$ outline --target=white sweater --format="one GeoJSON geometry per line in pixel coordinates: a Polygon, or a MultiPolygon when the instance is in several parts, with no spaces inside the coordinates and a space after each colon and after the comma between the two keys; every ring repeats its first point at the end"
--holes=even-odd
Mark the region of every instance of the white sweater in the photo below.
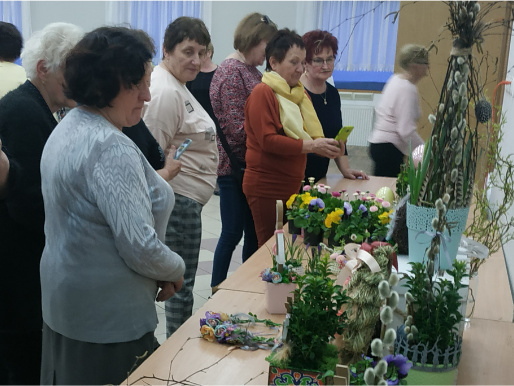
{"type": "Polygon", "coordinates": [[[371,143],[391,143],[397,147],[403,154],[409,154],[409,143],[413,151],[419,145],[424,143],[423,139],[416,133],[417,123],[421,115],[421,109],[419,103],[417,87],[409,81],[395,74],[387,82],[383,90],[381,100],[375,111],[376,115],[374,128],[368,140],[371,143]]]}

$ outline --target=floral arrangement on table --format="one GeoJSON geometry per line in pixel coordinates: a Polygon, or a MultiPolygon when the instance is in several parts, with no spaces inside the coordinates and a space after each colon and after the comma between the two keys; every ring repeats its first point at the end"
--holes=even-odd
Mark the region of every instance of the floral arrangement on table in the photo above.
{"type": "MultiPolygon", "coordinates": [[[[406,378],[411,367],[412,367],[412,363],[404,356],[400,354],[397,355],[389,354],[382,359],[387,363],[387,370],[385,374],[385,380],[388,385],[406,385],[407,382],[406,378]]],[[[363,354],[361,360],[349,366],[350,374],[350,385],[366,385],[364,374],[368,368],[373,368],[377,365],[378,361],[363,354]]]]}
{"type": "Polygon", "coordinates": [[[446,26],[454,37],[453,46],[448,63],[447,73],[435,114],[430,115],[429,120],[433,125],[432,133],[424,150],[422,162],[417,170],[411,155],[409,165],[409,173],[410,201],[413,205],[433,207],[436,199],[450,193],[449,209],[468,207],[471,201],[479,155],[479,141],[481,136],[487,135],[486,123],[490,120],[492,108],[483,96],[483,89],[478,82],[480,78],[479,69],[475,67],[477,62],[473,59],[472,49],[475,45],[478,53],[482,53],[483,32],[494,25],[483,21],[486,12],[480,12],[481,6],[475,1],[449,1],[450,18],[446,26]],[[468,108],[472,102],[475,107],[475,120],[468,108]]]}
{"type": "Polygon", "coordinates": [[[353,200],[349,200],[349,196],[347,192],[341,192],[341,205],[332,209],[327,215],[324,223],[327,237],[333,238],[335,242],[341,244],[341,241],[347,242],[361,243],[369,239],[374,240],[383,240],[387,233],[391,215],[393,211],[391,207],[391,203],[367,191],[363,192],[357,190],[353,195],[353,200]]]}
{"type": "MultiPolygon", "coordinates": [[[[361,247],[362,251],[368,252],[376,262],[378,269],[372,269],[373,267],[364,262],[362,254],[359,259],[362,263],[355,268],[345,284],[349,298],[346,308],[348,320],[347,325],[342,334],[336,338],[342,363],[352,363],[358,360],[362,354],[368,352],[369,347],[375,333],[380,311],[384,301],[379,295],[379,283],[389,276],[396,256],[394,247],[384,242],[374,242],[370,244],[363,243],[361,247]]],[[[351,253],[344,255],[335,252],[330,257],[337,262],[340,269],[348,263],[351,253]],[[342,263],[338,263],[339,258],[347,257],[342,263]]]]}
{"type": "Polygon", "coordinates": [[[293,299],[289,298],[288,307],[288,313],[284,322],[282,341],[266,359],[273,367],[320,371],[324,376],[333,376],[338,360],[337,348],[331,344],[331,338],[342,332],[346,322],[346,312],[341,312],[341,309],[348,300],[345,290],[340,286],[336,285],[329,269],[330,258],[320,249],[312,249],[313,256],[309,260],[307,273],[297,279],[298,286],[294,293],[293,299]]]}
{"type": "Polygon", "coordinates": [[[303,186],[303,194],[293,194],[286,203],[287,210],[286,215],[288,219],[294,221],[294,227],[302,228],[307,232],[314,234],[322,234],[335,243],[350,242],[360,243],[368,239],[375,240],[381,240],[386,236],[392,210],[391,203],[369,192],[356,191],[352,200],[346,190],[329,192],[330,187],[322,184],[303,186]]]}
{"type": "Polygon", "coordinates": [[[304,274],[304,270],[302,264],[303,259],[306,254],[306,251],[304,246],[295,242],[298,235],[293,234],[291,240],[285,236],[284,241],[285,262],[281,268],[281,272],[278,266],[276,258],[276,244],[272,253],[273,266],[271,268],[267,268],[259,275],[263,281],[274,283],[294,283],[297,277],[304,274]]]}
{"type": "MultiPolygon", "coordinates": [[[[455,260],[452,268],[446,272],[451,276],[452,280],[439,277],[436,268],[436,260],[446,253],[441,247],[442,240],[445,236],[443,232],[447,227],[452,226],[446,220],[446,205],[450,199],[447,193],[443,199],[436,200],[437,215],[432,222],[435,233],[427,252],[428,261],[421,263],[410,263],[412,267],[410,273],[406,275],[406,282],[404,286],[408,289],[405,295],[407,316],[403,331],[399,336],[397,344],[397,352],[401,353],[411,359],[417,357],[421,367],[435,363],[448,367],[456,367],[459,361],[462,340],[458,333],[459,324],[464,317],[460,311],[462,298],[459,292],[465,285],[462,284],[462,279],[468,276],[466,272],[466,262],[455,260]]],[[[415,367],[419,364],[415,363],[415,367]]]]}
{"type": "Polygon", "coordinates": [[[207,311],[204,318],[200,318],[200,332],[203,338],[210,342],[214,342],[223,343],[241,346],[241,348],[252,349],[260,348],[269,349],[274,346],[276,342],[276,338],[267,338],[253,333],[249,331],[249,327],[261,323],[270,328],[275,328],[269,333],[276,336],[277,328],[282,325],[267,319],[258,319],[256,315],[251,313],[229,315],[222,312],[217,312],[207,311]]]}

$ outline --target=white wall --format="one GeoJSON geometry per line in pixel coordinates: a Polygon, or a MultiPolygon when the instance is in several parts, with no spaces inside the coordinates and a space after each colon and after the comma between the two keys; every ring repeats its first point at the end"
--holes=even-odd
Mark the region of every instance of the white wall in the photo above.
{"type": "Polygon", "coordinates": [[[106,15],[106,7],[107,1],[30,1],[31,26],[32,32],[40,30],[50,23],[57,22],[66,22],[78,25],[83,28],[86,32],[98,27],[105,25],[106,15]]]}

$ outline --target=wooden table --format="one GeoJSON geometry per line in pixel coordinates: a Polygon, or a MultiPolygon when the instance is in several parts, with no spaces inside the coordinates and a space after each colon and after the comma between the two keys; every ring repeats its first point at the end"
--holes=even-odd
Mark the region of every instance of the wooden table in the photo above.
{"type": "MultiPolygon", "coordinates": [[[[237,384],[262,385],[267,384],[268,364],[264,359],[270,352],[266,350],[244,351],[239,349],[231,350],[232,346],[209,342],[200,337],[200,318],[205,317],[205,311],[233,313],[242,312],[252,312],[260,318],[266,318],[278,323],[282,322],[286,315],[270,315],[265,310],[265,294],[220,289],[190,318],[168,339],[162,344],[160,348],[135,371],[123,384],[159,385],[164,384],[186,384],[190,382],[199,385],[233,385],[237,384]]],[[[274,334],[278,332],[262,326],[258,331],[274,334]]],[[[259,282],[259,277],[253,279],[259,282]]]]}
{"type": "MultiPolygon", "coordinates": [[[[233,385],[237,384],[262,385],[267,383],[268,364],[264,359],[270,352],[262,350],[253,351],[230,350],[231,346],[208,342],[200,337],[200,318],[204,317],[206,311],[233,313],[240,312],[251,312],[279,323],[283,321],[285,315],[269,315],[265,308],[265,284],[258,276],[261,271],[272,264],[270,250],[275,240],[271,239],[220,285],[220,289],[149,358],[122,384],[193,384],[233,385]]],[[[512,384],[514,380],[514,366],[510,365],[514,352],[514,342],[513,305],[502,252],[490,256],[488,261],[480,268],[479,277],[480,282],[476,290],[476,306],[474,316],[464,333],[463,342],[463,352],[459,367],[458,384],[512,384]]],[[[370,181],[342,179],[338,176],[329,175],[325,183],[335,190],[345,189],[351,194],[356,190],[375,192],[381,187],[388,186],[394,191],[395,179],[389,178],[371,177],[370,181]]]]}

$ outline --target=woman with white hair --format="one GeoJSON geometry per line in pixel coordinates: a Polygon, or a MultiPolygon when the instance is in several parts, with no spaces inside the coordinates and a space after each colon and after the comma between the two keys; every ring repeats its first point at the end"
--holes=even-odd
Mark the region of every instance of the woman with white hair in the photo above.
{"type": "Polygon", "coordinates": [[[428,51],[422,46],[413,44],[408,44],[401,49],[398,62],[403,71],[399,74],[395,74],[389,79],[384,87],[381,100],[376,110],[376,118],[374,128],[368,141],[370,142],[369,152],[374,164],[374,176],[397,177],[400,171],[400,167],[404,160],[404,155],[408,154],[410,149],[414,150],[418,146],[423,144],[423,140],[416,131],[418,121],[421,115],[418,93],[416,84],[429,73],[428,51]]]}
{"type": "Polygon", "coordinates": [[[0,138],[3,153],[0,152],[0,242],[1,249],[0,290],[0,384],[39,384],[40,376],[42,328],[40,277],[39,270],[41,256],[45,244],[43,199],[41,189],[40,160],[45,143],[57,123],[52,113],[63,107],[72,107],[76,104],[64,95],[63,63],[66,56],[84,34],[79,27],[66,23],[53,23],[36,33],[26,42],[21,58],[29,80],[0,100],[0,138]]]}

